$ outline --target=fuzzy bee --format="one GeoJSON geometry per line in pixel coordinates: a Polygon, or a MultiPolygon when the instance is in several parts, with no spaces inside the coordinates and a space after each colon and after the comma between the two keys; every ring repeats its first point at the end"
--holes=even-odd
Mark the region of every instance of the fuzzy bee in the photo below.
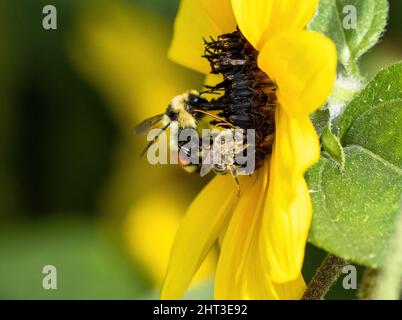
{"type": "MultiPolygon", "coordinates": [[[[160,129],[160,133],[155,136],[154,140],[150,141],[142,153],[141,156],[145,154],[151,145],[156,142],[160,135],[171,126],[176,125],[179,131],[186,129],[197,130],[198,123],[207,113],[208,100],[204,99],[196,90],[190,90],[173,98],[166,109],[165,113],[154,116],[145,120],[135,128],[135,134],[139,135],[147,133],[150,129],[160,129]]],[[[170,143],[178,150],[182,147],[179,142],[175,141],[170,143]]]]}
{"type": "MultiPolygon", "coordinates": [[[[145,154],[152,144],[155,143],[161,134],[170,127],[176,126],[180,135],[180,132],[186,129],[193,130],[198,135],[197,131],[199,123],[206,115],[215,120],[211,122],[216,127],[230,127],[232,130],[225,130],[217,136],[222,137],[223,132],[234,132],[235,127],[226,120],[210,112],[217,109],[215,104],[202,97],[201,94],[194,90],[190,90],[173,98],[166,109],[165,113],[146,119],[135,128],[135,134],[139,135],[147,133],[150,129],[158,129],[160,130],[153,140],[148,143],[141,156],[145,154]]],[[[178,164],[188,172],[192,173],[197,172],[204,176],[212,170],[217,174],[230,174],[235,177],[236,164],[231,161],[227,161],[227,159],[232,159],[234,155],[248,148],[238,143],[239,139],[237,139],[236,145],[229,146],[230,152],[223,148],[217,149],[224,154],[219,155],[222,160],[217,163],[203,164],[201,160],[205,158],[205,151],[201,145],[197,145],[195,149],[198,150],[195,155],[191,153],[194,151],[188,147],[188,141],[180,141],[175,140],[171,141],[171,148],[178,150],[178,164]],[[194,155],[198,160],[196,164],[192,160],[194,155]]],[[[211,141],[212,149],[217,140],[215,136],[211,141]]],[[[212,157],[208,153],[206,157],[212,157]]]]}

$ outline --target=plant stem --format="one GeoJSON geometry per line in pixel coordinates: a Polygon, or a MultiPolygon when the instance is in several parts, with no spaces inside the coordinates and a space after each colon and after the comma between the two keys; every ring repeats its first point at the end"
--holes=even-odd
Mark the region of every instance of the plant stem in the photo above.
{"type": "Polygon", "coordinates": [[[366,268],[364,272],[363,276],[358,293],[358,298],[361,300],[368,300],[372,299],[373,295],[373,292],[378,280],[378,276],[379,274],[378,269],[366,268]]]}
{"type": "Polygon", "coordinates": [[[400,213],[396,223],[395,234],[390,244],[388,256],[385,266],[381,272],[373,295],[373,299],[384,300],[398,300],[400,296],[402,287],[402,205],[401,208],[400,213]]]}
{"type": "Polygon", "coordinates": [[[346,71],[348,75],[356,79],[357,80],[364,82],[365,78],[362,75],[360,71],[360,69],[356,61],[349,61],[349,64],[345,66],[346,71]]]}
{"type": "Polygon", "coordinates": [[[321,265],[315,274],[307,289],[302,298],[302,300],[323,300],[329,290],[336,281],[341,273],[342,269],[346,264],[346,261],[341,258],[335,256],[331,254],[328,254],[323,261],[321,265]]]}

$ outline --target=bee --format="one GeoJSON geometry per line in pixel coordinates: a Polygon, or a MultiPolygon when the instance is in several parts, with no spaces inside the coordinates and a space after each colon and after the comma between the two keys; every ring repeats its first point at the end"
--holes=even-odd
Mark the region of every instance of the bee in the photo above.
{"type": "MultiPolygon", "coordinates": [[[[207,110],[209,102],[204,98],[195,90],[190,90],[173,98],[166,109],[165,113],[154,116],[145,120],[136,127],[134,131],[137,135],[145,134],[152,129],[160,129],[160,132],[155,136],[154,140],[150,141],[141,154],[141,158],[145,154],[152,144],[156,142],[160,135],[166,130],[174,124],[177,125],[178,130],[190,129],[197,130],[199,121],[206,115],[209,114],[207,110]]],[[[173,147],[179,150],[185,144],[175,141],[173,143],[173,147]]],[[[190,170],[196,169],[193,167],[190,169],[190,163],[184,163],[183,166],[190,170]]]]}
{"type": "MultiPolygon", "coordinates": [[[[165,113],[154,116],[145,120],[136,127],[134,132],[138,135],[144,134],[153,129],[161,129],[152,141],[150,141],[141,154],[141,158],[147,151],[158,139],[160,135],[170,127],[177,125],[178,131],[188,129],[198,131],[199,122],[206,116],[214,119],[215,127],[229,127],[233,130],[235,126],[223,118],[211,113],[212,110],[216,110],[216,106],[203,97],[195,90],[190,90],[173,98],[166,109],[165,113]]],[[[217,174],[231,174],[235,179],[237,185],[238,182],[234,172],[237,167],[235,163],[225,159],[232,159],[235,154],[244,150],[244,146],[235,145],[229,147],[235,151],[227,152],[225,148],[219,149],[223,153],[221,156],[223,160],[216,164],[211,164],[205,165],[201,163],[205,152],[200,144],[198,147],[198,152],[195,156],[200,160],[196,165],[191,160],[191,154],[192,150],[188,148],[187,141],[171,141],[171,146],[180,152],[178,152],[178,162],[180,166],[190,173],[199,172],[202,177],[212,170],[217,174]],[[227,153],[234,153],[229,155],[227,153]]],[[[211,140],[212,145],[217,141],[216,137],[211,140]]],[[[234,132],[229,129],[224,132],[234,132]]]]}

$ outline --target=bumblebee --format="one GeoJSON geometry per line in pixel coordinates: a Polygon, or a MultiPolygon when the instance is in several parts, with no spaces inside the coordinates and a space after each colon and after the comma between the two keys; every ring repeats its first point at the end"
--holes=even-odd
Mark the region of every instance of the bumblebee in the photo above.
{"type": "MultiPolygon", "coordinates": [[[[156,142],[161,134],[170,127],[177,124],[178,132],[185,129],[196,130],[198,137],[198,126],[200,121],[207,116],[215,120],[209,123],[221,128],[228,127],[232,129],[236,128],[232,123],[210,112],[217,109],[215,104],[211,104],[208,100],[204,98],[195,90],[191,90],[173,98],[166,109],[165,113],[154,116],[145,120],[135,128],[135,134],[139,135],[147,133],[150,129],[160,129],[160,132],[155,137],[146,147],[140,156],[145,154],[151,145],[156,142]]],[[[202,165],[202,160],[205,153],[201,145],[197,146],[198,152],[195,156],[199,159],[197,165],[191,161],[191,154],[192,150],[188,148],[187,141],[178,141],[174,140],[171,144],[171,148],[175,148],[178,152],[178,162],[180,166],[190,173],[198,172],[203,176],[212,170],[217,174],[231,174],[235,176],[234,172],[237,167],[235,163],[224,161],[216,164],[202,165]]],[[[223,160],[234,155],[228,155],[223,147],[221,156],[223,160]]],[[[243,151],[242,146],[236,146],[235,153],[243,151]]],[[[212,147],[215,142],[215,137],[211,141],[212,147]]]]}
{"type": "MultiPolygon", "coordinates": [[[[204,98],[195,90],[190,90],[173,98],[166,109],[165,113],[154,116],[145,120],[136,127],[134,131],[137,135],[145,134],[152,129],[160,129],[160,133],[148,144],[142,153],[141,156],[145,154],[151,145],[157,141],[158,137],[173,124],[177,124],[178,130],[189,129],[197,130],[198,123],[207,113],[208,100],[204,98]]],[[[181,145],[174,146],[179,150],[181,145]]]]}

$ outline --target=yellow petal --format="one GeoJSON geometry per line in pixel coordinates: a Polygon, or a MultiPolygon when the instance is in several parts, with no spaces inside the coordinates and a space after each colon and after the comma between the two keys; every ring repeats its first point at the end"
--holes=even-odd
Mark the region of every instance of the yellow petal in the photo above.
{"type": "Polygon", "coordinates": [[[272,10],[273,8],[273,1],[268,0],[232,0],[232,6],[235,17],[239,28],[243,34],[252,45],[259,51],[265,32],[268,28],[270,24],[272,10]]]}
{"type": "MultiPolygon", "coordinates": [[[[155,287],[160,288],[167,269],[170,253],[181,215],[181,206],[171,193],[166,192],[163,194],[153,194],[137,202],[128,213],[124,226],[124,234],[130,250],[135,260],[143,264],[154,283],[155,287]],[[154,201],[156,196],[159,201],[154,201]]],[[[217,252],[213,249],[204,262],[195,276],[193,282],[198,282],[210,277],[215,270],[217,259],[217,252]]]]}
{"type": "Polygon", "coordinates": [[[207,74],[211,70],[208,61],[201,56],[204,54],[204,43],[203,38],[208,39],[212,36],[216,38],[220,35],[226,32],[231,32],[235,30],[235,23],[230,8],[224,0],[215,1],[215,12],[212,12],[212,7],[210,1],[200,0],[182,0],[180,4],[179,10],[175,21],[174,34],[171,46],[169,50],[169,58],[175,62],[197,71],[207,74]],[[212,13],[211,17],[208,13],[212,13]]]}
{"type": "Polygon", "coordinates": [[[232,0],[233,11],[240,29],[252,45],[259,51],[265,42],[272,36],[279,32],[290,30],[300,30],[304,28],[314,15],[319,0],[232,0]]]}
{"type": "Polygon", "coordinates": [[[269,166],[268,163],[253,176],[250,187],[243,190],[243,195],[237,206],[230,222],[223,241],[220,257],[216,274],[215,289],[215,299],[299,299],[304,291],[305,285],[301,275],[294,281],[283,284],[277,284],[272,282],[265,267],[262,263],[260,244],[261,220],[268,183],[268,174],[269,166]]]}
{"type": "Polygon", "coordinates": [[[251,249],[246,261],[242,281],[244,283],[245,295],[240,299],[263,300],[299,300],[302,296],[306,288],[306,285],[301,274],[295,280],[282,283],[277,283],[272,280],[264,262],[259,246],[256,246],[251,249]]]}
{"type": "Polygon", "coordinates": [[[252,181],[249,188],[242,190],[242,196],[236,207],[223,240],[221,251],[216,274],[215,285],[215,298],[220,299],[240,299],[244,295],[241,291],[241,287],[242,283],[241,279],[242,275],[241,264],[247,257],[250,246],[254,239],[256,226],[259,214],[257,211],[261,209],[267,184],[267,176],[259,171],[251,177],[252,181]]]}
{"type": "Polygon", "coordinates": [[[320,107],[326,101],[332,90],[335,79],[337,60],[336,48],[333,42],[328,38],[316,32],[302,31],[288,31],[276,35],[269,40],[260,52],[258,61],[259,67],[267,73],[278,85],[278,99],[281,106],[288,111],[289,115],[294,116],[308,115],[320,107]]]}
{"type": "Polygon", "coordinates": [[[283,300],[300,300],[302,297],[306,289],[306,285],[303,277],[301,273],[300,273],[296,280],[291,281],[283,283],[278,283],[272,282],[275,290],[276,295],[276,299],[283,300]]]}
{"type": "Polygon", "coordinates": [[[240,294],[239,299],[266,300],[297,300],[301,298],[306,288],[304,280],[301,274],[294,280],[283,283],[277,283],[272,280],[268,271],[270,269],[263,263],[267,261],[264,256],[267,253],[260,250],[261,245],[260,234],[265,231],[261,227],[262,219],[262,210],[260,210],[259,218],[256,227],[254,237],[244,261],[242,263],[243,266],[240,277],[240,294]]]}
{"type": "Polygon", "coordinates": [[[268,261],[265,265],[269,267],[268,271],[274,282],[283,283],[296,279],[300,273],[302,267],[306,242],[311,220],[312,212],[310,196],[305,182],[303,176],[298,177],[300,178],[287,183],[279,178],[273,179],[270,185],[270,191],[268,194],[263,224],[265,231],[262,235],[263,240],[263,244],[262,248],[268,261]],[[290,200],[280,192],[286,192],[285,189],[292,189],[293,196],[290,200]]]}
{"type": "Polygon", "coordinates": [[[319,138],[309,116],[293,117],[290,116],[287,111],[279,107],[276,112],[275,117],[276,128],[273,156],[273,161],[278,160],[275,167],[282,170],[278,173],[281,178],[291,178],[292,175],[297,174],[303,174],[312,165],[319,160],[320,152],[319,138]]]}
{"type": "Polygon", "coordinates": [[[296,279],[301,271],[307,237],[311,222],[312,208],[309,191],[304,178],[304,173],[319,157],[319,141],[315,130],[308,117],[292,118],[288,116],[285,110],[278,109],[276,116],[276,137],[273,149],[270,173],[271,177],[264,211],[262,241],[262,250],[266,259],[265,264],[269,269],[270,277],[276,282],[283,283],[296,279]]]}
{"type": "Polygon", "coordinates": [[[231,0],[200,0],[203,6],[205,11],[207,12],[209,16],[222,33],[221,34],[234,32],[236,27],[236,22],[233,13],[231,5],[231,0]]]}
{"type": "Polygon", "coordinates": [[[319,2],[319,0],[271,0],[273,3],[273,12],[269,27],[264,35],[265,40],[278,33],[288,30],[301,30],[305,28],[305,27],[312,18],[313,17],[319,2]]]}
{"type": "Polygon", "coordinates": [[[162,288],[161,299],[180,299],[188,287],[194,275],[223,229],[229,218],[234,206],[238,200],[237,195],[238,191],[233,179],[229,174],[225,176],[217,176],[200,192],[189,208],[181,223],[177,232],[172,250],[168,268],[162,288]]]}

